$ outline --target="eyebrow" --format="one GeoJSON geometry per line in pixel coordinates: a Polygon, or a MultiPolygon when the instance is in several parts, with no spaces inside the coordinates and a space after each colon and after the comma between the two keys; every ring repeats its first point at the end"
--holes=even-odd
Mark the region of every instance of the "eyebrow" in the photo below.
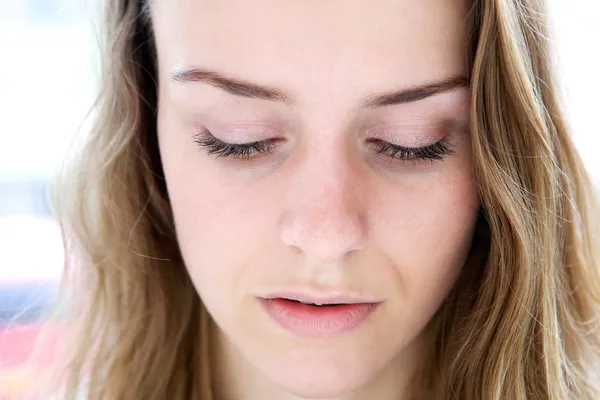
{"type": "Polygon", "coordinates": [[[469,87],[469,80],[464,76],[453,76],[442,80],[387,93],[374,95],[367,100],[366,107],[373,108],[415,102],[437,95],[457,90],[458,89],[469,87]]]}
{"type": "MultiPolygon", "coordinates": [[[[230,94],[241,97],[281,102],[291,105],[295,102],[294,96],[280,89],[264,85],[261,85],[240,79],[227,76],[219,72],[200,68],[192,68],[183,70],[171,72],[171,80],[177,83],[198,82],[207,84],[221,89],[230,94]]],[[[416,102],[436,95],[453,91],[462,88],[468,87],[470,81],[464,76],[459,75],[440,80],[395,91],[369,96],[365,103],[365,107],[372,108],[416,102]]]]}

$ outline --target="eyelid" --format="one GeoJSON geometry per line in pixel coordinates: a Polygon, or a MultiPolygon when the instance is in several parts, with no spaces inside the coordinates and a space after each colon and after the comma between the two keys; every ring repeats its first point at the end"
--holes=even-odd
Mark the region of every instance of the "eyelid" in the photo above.
{"type": "Polygon", "coordinates": [[[256,142],[270,139],[276,136],[280,136],[284,129],[281,123],[276,121],[272,122],[257,118],[253,119],[247,119],[231,122],[226,122],[210,121],[207,126],[203,123],[196,126],[197,131],[208,129],[213,136],[224,142],[232,144],[244,144],[251,141],[256,142]]]}
{"type": "Polygon", "coordinates": [[[252,129],[239,127],[241,128],[231,128],[214,130],[210,129],[210,134],[222,142],[229,144],[242,144],[240,145],[248,144],[252,142],[258,142],[266,140],[274,136],[274,133],[270,130],[253,127],[252,129]],[[222,139],[218,137],[227,136],[227,139],[222,139]],[[217,132],[227,132],[220,134],[217,132]]]}
{"type": "Polygon", "coordinates": [[[374,138],[388,142],[395,145],[410,148],[415,148],[424,147],[435,144],[441,139],[456,130],[458,126],[458,121],[450,120],[432,122],[416,119],[412,121],[410,120],[399,122],[383,124],[379,123],[368,126],[364,131],[364,135],[368,138],[374,138]]]}

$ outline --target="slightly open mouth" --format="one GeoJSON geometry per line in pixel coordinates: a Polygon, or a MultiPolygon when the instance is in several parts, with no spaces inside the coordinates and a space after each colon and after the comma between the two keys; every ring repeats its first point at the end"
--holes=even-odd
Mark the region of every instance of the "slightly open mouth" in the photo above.
{"type": "Polygon", "coordinates": [[[333,307],[342,305],[344,304],[321,304],[321,305],[313,303],[309,303],[291,299],[288,299],[282,298],[282,300],[304,305],[318,307],[333,307]]]}

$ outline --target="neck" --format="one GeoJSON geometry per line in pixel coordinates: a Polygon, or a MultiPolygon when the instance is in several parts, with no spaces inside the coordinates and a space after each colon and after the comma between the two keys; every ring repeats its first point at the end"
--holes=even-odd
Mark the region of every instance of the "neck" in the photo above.
{"type": "MultiPolygon", "coordinates": [[[[255,368],[232,344],[215,325],[213,333],[214,342],[212,347],[214,352],[214,383],[216,400],[305,400],[288,393],[255,368]]],[[[339,397],[318,400],[369,400],[373,399],[388,400],[405,400],[414,399],[415,387],[422,359],[425,354],[425,339],[423,335],[416,339],[403,350],[367,384],[353,392],[339,397]]]]}

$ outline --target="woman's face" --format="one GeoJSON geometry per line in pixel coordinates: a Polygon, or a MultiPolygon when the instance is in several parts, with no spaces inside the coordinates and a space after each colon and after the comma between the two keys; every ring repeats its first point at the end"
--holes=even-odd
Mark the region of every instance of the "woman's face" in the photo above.
{"type": "Polygon", "coordinates": [[[387,375],[405,376],[422,356],[421,333],[455,282],[470,248],[479,203],[473,175],[468,123],[469,101],[465,44],[461,33],[466,11],[462,2],[454,0],[289,1],[273,0],[154,0],[152,12],[159,60],[159,100],[158,131],[161,154],[182,255],[196,288],[219,329],[228,361],[257,381],[297,395],[317,397],[357,393],[387,375]],[[301,302],[342,305],[306,305],[301,302]]]}

